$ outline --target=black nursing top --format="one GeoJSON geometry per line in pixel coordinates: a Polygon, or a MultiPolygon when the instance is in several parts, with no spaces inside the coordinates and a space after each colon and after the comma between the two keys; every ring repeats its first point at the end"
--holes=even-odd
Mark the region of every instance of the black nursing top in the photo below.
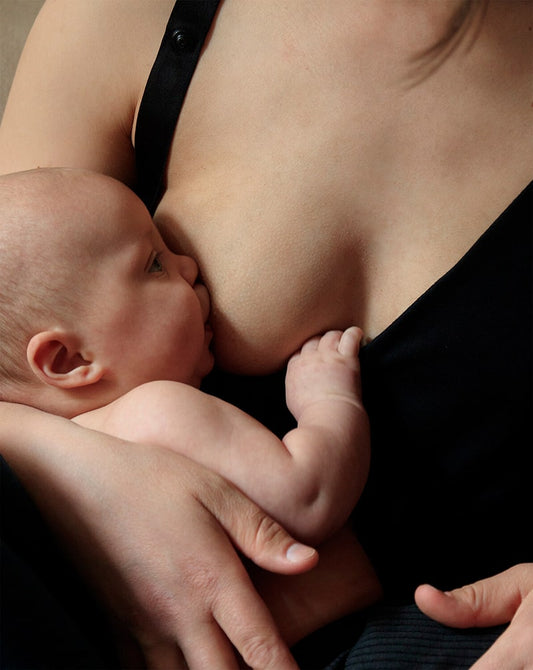
{"type": "Polygon", "coordinates": [[[361,353],[365,405],[370,415],[372,431],[372,466],[370,480],[354,515],[359,535],[386,585],[399,592],[426,580],[447,589],[500,571],[516,563],[533,560],[532,343],[532,254],[533,186],[532,182],[457,264],[361,353]]]}
{"type": "MultiPolygon", "coordinates": [[[[531,423],[532,397],[532,185],[531,183],[457,264],[361,353],[364,399],[372,425],[372,461],[369,482],[354,514],[354,525],[388,593],[392,597],[410,598],[414,587],[425,580],[447,589],[499,571],[519,562],[533,561],[533,468],[531,423]]],[[[170,144],[181,105],[219,2],[176,2],[140,108],[136,135],[139,193],[153,212],[164,187],[164,173],[170,144]]],[[[283,375],[265,379],[244,379],[218,373],[205,386],[244,408],[281,434],[286,431],[289,414],[284,406],[283,375]]]]}

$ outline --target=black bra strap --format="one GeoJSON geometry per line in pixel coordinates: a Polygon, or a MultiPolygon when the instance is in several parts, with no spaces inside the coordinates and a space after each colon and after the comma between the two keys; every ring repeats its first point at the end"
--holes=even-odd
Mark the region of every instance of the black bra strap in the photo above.
{"type": "Polygon", "coordinates": [[[195,70],[205,39],[210,28],[220,0],[177,0],[171,15],[156,59],[147,82],[139,110],[135,136],[135,147],[137,178],[136,192],[153,214],[162,195],[166,165],[175,128],[187,90],[195,70]]]}

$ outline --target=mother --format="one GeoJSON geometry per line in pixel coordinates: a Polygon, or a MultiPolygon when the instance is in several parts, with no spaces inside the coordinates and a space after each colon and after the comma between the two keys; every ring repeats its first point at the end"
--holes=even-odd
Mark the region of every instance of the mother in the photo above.
{"type": "MultiPolygon", "coordinates": [[[[372,341],[362,353],[365,399],[372,423],[374,461],[367,489],[354,522],[390,599],[407,604],[416,585],[427,580],[446,590],[532,560],[530,482],[531,309],[528,217],[531,205],[531,2],[301,0],[258,2],[177,2],[166,31],[174,0],[48,0],[27,42],[0,130],[0,172],[52,165],[84,167],[108,173],[137,188],[154,211],[156,221],[171,247],[196,257],[212,296],[217,361],[230,372],[261,375],[275,371],[309,335],[358,323],[372,341]],[[192,78],[176,125],[180,93],[192,78]],[[146,86],[163,35],[158,61],[146,86]]],[[[25,408],[2,405],[0,445],[9,462],[53,524],[77,553],[90,552],[87,569],[137,636],[152,668],[181,668],[176,640],[190,668],[235,667],[223,630],[254,668],[290,668],[291,664],[214,518],[219,520],[237,545],[263,566],[290,572],[281,554],[291,541],[274,525],[278,544],[249,539],[265,519],[224,482],[194,465],[140,445],[127,446],[25,408]],[[148,495],[124,496],[132,486],[148,495]]],[[[523,565],[450,599],[423,588],[418,601],[432,615],[457,626],[514,622],[486,656],[517,669],[530,651],[532,568],[523,565]],[[463,599],[482,592],[486,598],[477,612],[462,611],[463,599]]],[[[280,425],[277,384],[220,377],[214,386],[233,400],[261,396],[256,413],[280,425]]],[[[378,626],[402,631],[392,651],[420,664],[421,651],[409,639],[411,609],[393,606],[367,618],[360,642],[378,626]]],[[[469,641],[460,650],[458,663],[469,664],[469,641]]],[[[329,643],[331,656],[345,647],[329,643]]]]}

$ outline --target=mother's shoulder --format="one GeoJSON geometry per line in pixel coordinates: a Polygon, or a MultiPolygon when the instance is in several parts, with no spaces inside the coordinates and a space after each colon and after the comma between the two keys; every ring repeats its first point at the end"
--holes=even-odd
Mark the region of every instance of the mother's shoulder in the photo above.
{"type": "Polygon", "coordinates": [[[131,134],[135,112],[173,5],[173,0],[47,0],[37,18],[26,42],[7,103],[0,131],[0,172],[8,172],[42,166],[67,166],[82,167],[108,173],[128,183],[134,179],[134,164],[131,134]]]}

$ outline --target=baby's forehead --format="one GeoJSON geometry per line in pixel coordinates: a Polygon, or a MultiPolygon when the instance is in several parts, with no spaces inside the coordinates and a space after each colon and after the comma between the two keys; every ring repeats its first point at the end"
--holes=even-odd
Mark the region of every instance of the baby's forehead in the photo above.
{"type": "Polygon", "coordinates": [[[73,253],[79,245],[80,254],[87,245],[99,247],[103,251],[111,245],[118,245],[152,226],[151,219],[138,199],[129,188],[109,177],[87,171],[51,168],[34,170],[0,177],[0,219],[3,223],[2,236],[30,247],[39,246],[42,251],[52,247],[68,247],[73,253]]]}
{"type": "Polygon", "coordinates": [[[84,195],[83,207],[76,209],[75,197],[73,215],[67,224],[75,229],[75,234],[81,242],[85,241],[100,248],[102,252],[116,248],[138,244],[147,237],[155,233],[155,227],[150,216],[142,203],[131,190],[114,180],[88,178],[84,195]]]}

